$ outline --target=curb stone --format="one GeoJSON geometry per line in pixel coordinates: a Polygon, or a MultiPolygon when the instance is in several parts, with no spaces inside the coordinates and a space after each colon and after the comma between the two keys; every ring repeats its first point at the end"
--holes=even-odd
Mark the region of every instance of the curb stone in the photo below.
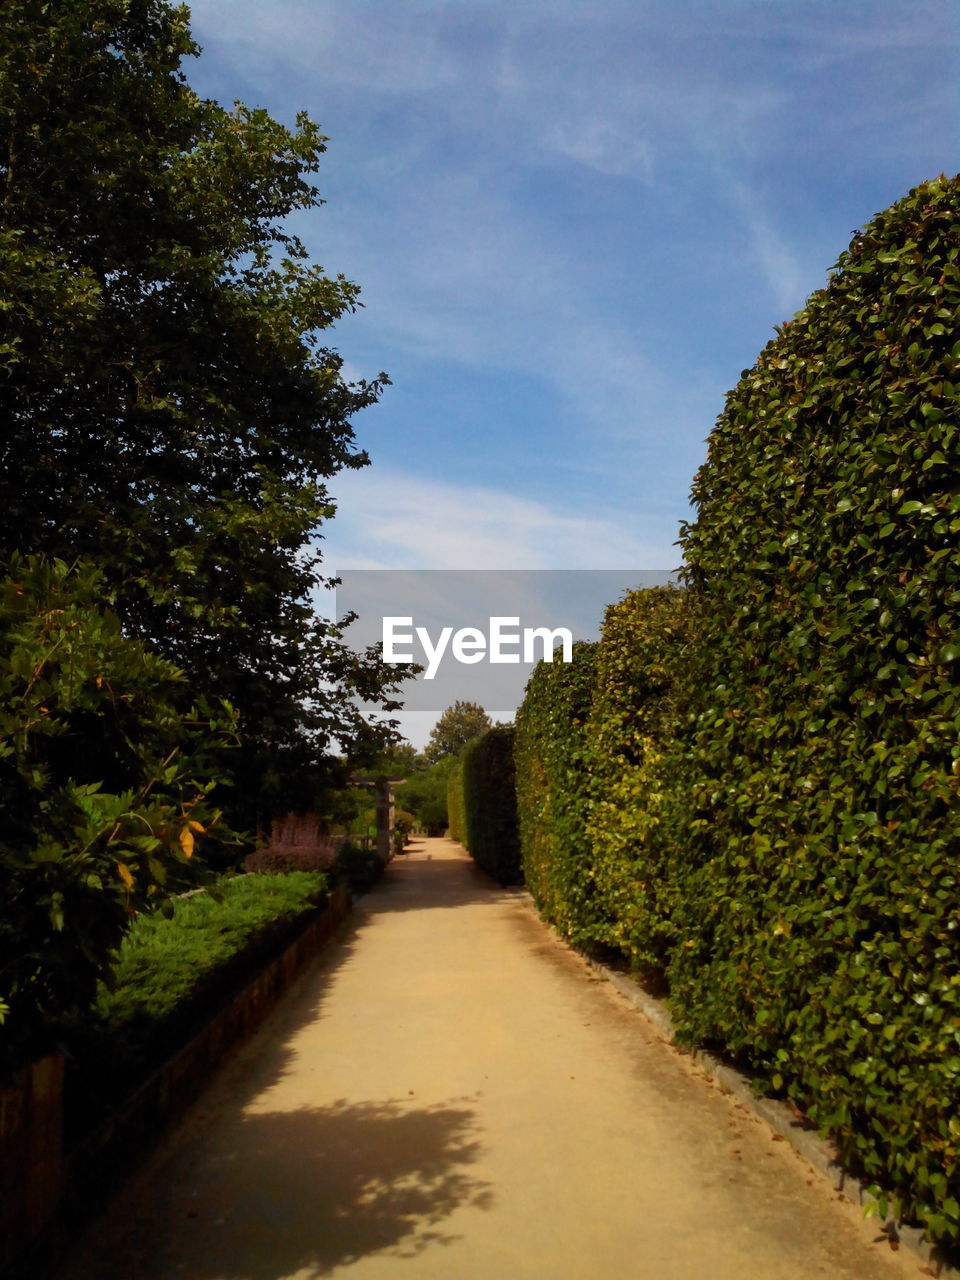
{"type": "MultiPolygon", "coordinates": [[[[759,1095],[753,1089],[750,1078],[708,1051],[677,1044],[673,1019],[664,1002],[652,996],[635,980],[592,959],[563,939],[552,926],[547,925],[553,934],[594,972],[606,980],[645,1016],[663,1040],[692,1059],[722,1092],[729,1094],[776,1135],[784,1140],[845,1199],[863,1209],[878,1205],[864,1183],[850,1174],[837,1162],[835,1152],[813,1127],[803,1123],[786,1103],[759,1095]]],[[[892,1215],[882,1218],[876,1206],[872,1215],[880,1232],[924,1263],[939,1280],[960,1280],[960,1270],[944,1262],[926,1238],[922,1229],[899,1223],[892,1215]]],[[[541,919],[532,895],[523,890],[519,899],[541,919]]]]}

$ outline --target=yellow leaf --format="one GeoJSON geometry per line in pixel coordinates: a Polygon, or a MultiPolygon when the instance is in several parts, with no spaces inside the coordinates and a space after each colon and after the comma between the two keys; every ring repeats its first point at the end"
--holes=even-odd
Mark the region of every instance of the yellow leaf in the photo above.
{"type": "Polygon", "coordinates": [[[188,859],[192,856],[194,848],[194,837],[189,825],[183,828],[180,833],[180,843],[184,853],[188,859]]]}
{"type": "Polygon", "coordinates": [[[132,891],[134,884],[134,878],[127,865],[121,862],[117,862],[117,869],[128,891],[132,891]]]}
{"type": "Polygon", "coordinates": [[[198,820],[189,820],[189,827],[201,834],[205,833],[205,828],[198,820]]]}

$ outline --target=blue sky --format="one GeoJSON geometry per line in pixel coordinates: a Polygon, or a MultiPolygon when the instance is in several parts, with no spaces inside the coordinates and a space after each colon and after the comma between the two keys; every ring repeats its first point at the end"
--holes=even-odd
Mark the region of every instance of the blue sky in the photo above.
{"type": "Polygon", "coordinates": [[[686,0],[542,0],[197,0],[190,8],[203,55],[186,70],[197,91],[228,103],[237,97],[290,123],[305,108],[331,139],[317,181],[327,205],[300,217],[295,226],[316,260],[360,284],[365,308],[339,324],[330,339],[354,375],[389,374],[394,384],[354,425],[374,465],[332,482],[340,508],[326,535],[329,568],[671,568],[678,562],[677,527],[689,514],[688,490],[723,398],[780,324],[818,287],[855,229],[922,179],[959,169],[960,8],[951,0],[686,0]]]}

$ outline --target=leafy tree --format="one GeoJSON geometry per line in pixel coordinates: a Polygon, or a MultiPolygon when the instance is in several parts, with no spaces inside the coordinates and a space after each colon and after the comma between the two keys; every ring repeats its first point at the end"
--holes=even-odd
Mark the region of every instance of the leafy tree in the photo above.
{"type": "Polygon", "coordinates": [[[460,700],[444,711],[431,731],[428,743],[424,754],[429,762],[434,763],[447,755],[457,755],[470,740],[491,727],[493,723],[482,707],[475,703],[460,700]]]}
{"type": "Polygon", "coordinates": [[[397,790],[397,802],[414,815],[420,827],[431,835],[439,835],[448,825],[447,791],[450,772],[456,758],[452,755],[446,755],[427,768],[407,773],[407,782],[397,790]]]}
{"type": "Polygon", "coordinates": [[[406,741],[399,741],[377,756],[368,770],[371,776],[381,776],[389,778],[405,778],[411,775],[421,773],[427,768],[427,762],[424,756],[414,748],[412,744],[406,741]]]}
{"type": "Polygon", "coordinates": [[[197,878],[191,870],[194,852],[224,833],[219,817],[205,800],[216,776],[217,747],[231,737],[233,721],[229,708],[200,708],[185,716],[181,708],[183,676],[171,663],[149,652],[140,640],[123,635],[117,616],[102,606],[103,581],[94,566],[14,557],[11,574],[0,580],[0,810],[0,866],[4,887],[4,911],[0,917],[0,1014],[9,1016],[0,1057],[0,1068],[37,1047],[49,1023],[72,1008],[88,1004],[131,916],[156,904],[171,889],[197,878]]]}
{"type": "Polygon", "coordinates": [[[383,667],[348,653],[336,626],[316,621],[310,599],[321,575],[311,536],[334,511],[324,481],[368,460],[354,445],[351,415],[376,401],[386,378],[346,383],[339,356],[317,336],[358,305],[356,286],[309,263],[302,243],[284,228],[287,215],[322,204],[310,181],[326,141],[305,114],[290,128],[242,104],[229,111],[190,90],[180,64],[195,53],[186,9],[158,0],[11,0],[0,33],[0,272],[5,306],[0,341],[0,561],[15,552],[95,558],[124,627],[186,673],[190,685],[237,707],[241,745],[232,763],[240,818],[290,803],[289,791],[317,785],[327,771],[327,745],[385,736],[365,727],[353,694],[388,712],[396,707],[383,687],[383,667]]]}

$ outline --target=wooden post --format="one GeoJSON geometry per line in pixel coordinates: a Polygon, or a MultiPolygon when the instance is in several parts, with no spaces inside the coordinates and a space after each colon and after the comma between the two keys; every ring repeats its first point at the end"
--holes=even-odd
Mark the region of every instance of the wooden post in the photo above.
{"type": "Polygon", "coordinates": [[[395,803],[393,789],[407,780],[380,778],[353,778],[350,785],[371,787],[374,789],[376,809],[376,853],[384,865],[392,858],[393,848],[393,831],[395,815],[395,803]]]}

